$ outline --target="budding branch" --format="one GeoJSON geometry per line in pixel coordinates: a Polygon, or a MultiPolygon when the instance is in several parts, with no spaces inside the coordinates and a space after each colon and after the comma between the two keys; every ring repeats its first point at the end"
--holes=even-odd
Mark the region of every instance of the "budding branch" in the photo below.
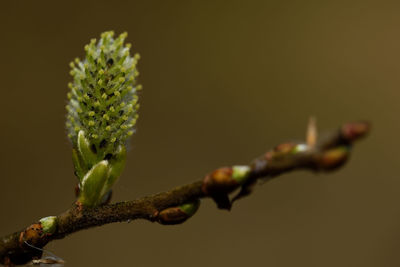
{"type": "Polygon", "coordinates": [[[308,169],[316,172],[321,171],[330,171],[343,165],[347,160],[353,143],[368,133],[370,128],[368,123],[362,122],[349,123],[345,124],[337,130],[329,133],[322,138],[317,139],[314,120],[309,125],[306,143],[283,143],[256,159],[249,166],[249,173],[243,183],[233,179],[232,172],[233,167],[226,167],[220,168],[208,174],[202,180],[164,192],[130,201],[108,204],[92,208],[86,208],[76,203],[68,210],[56,217],[56,227],[54,232],[50,234],[44,233],[41,223],[37,222],[24,229],[0,238],[0,263],[9,266],[22,264],[39,259],[42,255],[42,251],[33,247],[42,248],[50,241],[63,238],[75,232],[93,227],[115,222],[123,222],[128,220],[143,219],[164,224],[179,224],[188,219],[193,214],[188,214],[180,207],[184,204],[208,197],[212,198],[220,209],[230,209],[234,201],[251,194],[254,184],[260,179],[268,180],[286,172],[298,169],[308,169]],[[236,196],[230,196],[235,189],[240,189],[236,196]]]}

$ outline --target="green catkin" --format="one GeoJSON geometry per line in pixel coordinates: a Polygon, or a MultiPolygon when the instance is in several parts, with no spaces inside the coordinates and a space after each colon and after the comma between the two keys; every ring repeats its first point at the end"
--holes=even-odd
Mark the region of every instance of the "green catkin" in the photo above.
{"type": "Polygon", "coordinates": [[[116,150],[119,145],[123,145],[134,129],[138,110],[137,100],[138,100],[137,92],[142,87],[136,84],[136,78],[138,74],[136,67],[139,58],[138,54],[132,57],[129,52],[130,44],[123,44],[127,34],[123,33],[118,37],[114,39],[112,30],[101,34],[100,40],[93,39],[85,48],[86,54],[83,60],[76,59],[70,65],[73,82],[69,84],[70,90],[68,94],[69,102],[67,106],[67,123],[68,135],[75,147],[78,134],[81,129],[89,142],[93,145],[100,159],[106,155],[116,150]]]}
{"type": "Polygon", "coordinates": [[[73,161],[80,188],[80,194],[78,199],[83,205],[91,207],[100,205],[103,198],[109,191],[120,175],[125,165],[126,152],[125,145],[127,138],[133,134],[138,115],[139,108],[137,91],[141,90],[142,86],[136,84],[136,79],[139,73],[136,66],[140,56],[137,54],[130,56],[130,44],[123,44],[128,33],[123,33],[115,39],[112,30],[101,34],[100,40],[93,39],[85,47],[86,56],[81,61],[78,57],[70,64],[73,81],[68,84],[70,90],[67,95],[68,99],[66,125],[68,132],[68,136],[73,146],[73,161]]]}

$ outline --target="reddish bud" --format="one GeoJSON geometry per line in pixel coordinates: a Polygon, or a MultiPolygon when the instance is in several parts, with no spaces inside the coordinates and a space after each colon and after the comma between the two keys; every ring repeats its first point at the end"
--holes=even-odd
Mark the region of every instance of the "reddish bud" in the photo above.
{"type": "Polygon", "coordinates": [[[239,186],[239,184],[236,180],[232,178],[233,171],[231,167],[224,167],[216,170],[209,174],[204,178],[203,183],[202,189],[204,193],[209,195],[221,193],[228,193],[232,191],[239,186]]]}
{"type": "Polygon", "coordinates": [[[197,200],[193,202],[186,203],[178,207],[172,207],[162,210],[158,215],[158,222],[165,225],[170,225],[179,224],[185,221],[189,218],[196,213],[200,204],[200,200],[197,200]]]}
{"type": "Polygon", "coordinates": [[[297,145],[298,144],[292,143],[283,143],[279,145],[278,145],[272,150],[267,152],[264,156],[264,158],[268,161],[272,160],[272,159],[280,157],[288,154],[292,152],[293,152],[297,145]]]}
{"type": "Polygon", "coordinates": [[[21,233],[19,239],[20,245],[22,245],[25,241],[31,244],[37,243],[37,242],[43,235],[43,231],[41,223],[35,223],[37,224],[33,224],[28,227],[22,232],[21,233]]]}
{"type": "Polygon", "coordinates": [[[354,122],[352,123],[348,123],[342,126],[341,131],[343,137],[350,142],[352,142],[359,138],[363,137],[369,132],[370,128],[370,124],[366,122],[354,122]]]}
{"type": "Polygon", "coordinates": [[[291,152],[297,144],[293,143],[284,143],[279,145],[274,148],[274,152],[281,154],[286,154],[291,152]]]}
{"type": "Polygon", "coordinates": [[[345,163],[347,161],[349,154],[349,148],[345,146],[341,146],[329,150],[323,153],[321,157],[319,159],[319,166],[324,169],[333,169],[338,167],[345,163]]]}
{"type": "Polygon", "coordinates": [[[164,210],[159,213],[158,218],[159,223],[167,225],[178,224],[183,222],[188,218],[187,214],[178,207],[172,207],[164,210]]]}

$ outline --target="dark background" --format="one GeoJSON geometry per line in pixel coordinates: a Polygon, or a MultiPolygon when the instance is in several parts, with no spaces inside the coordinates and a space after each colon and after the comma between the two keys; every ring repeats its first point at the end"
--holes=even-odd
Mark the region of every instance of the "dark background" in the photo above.
{"type": "Polygon", "coordinates": [[[74,201],[73,189],[76,182],[70,157],[71,149],[64,130],[67,84],[70,79],[68,63],[77,56],[83,57],[85,44],[105,30],[128,31],[133,50],[142,56],[139,66],[140,82],[145,86],[140,98],[141,107],[137,130],[131,142],[127,168],[114,190],[114,201],[127,200],[169,189],[201,178],[208,172],[220,166],[246,163],[280,142],[304,139],[305,125],[310,115],[317,116],[320,129],[333,129],[347,121],[369,119],[374,126],[372,135],[357,146],[348,165],[336,173],[315,175],[305,171],[288,174],[257,188],[253,195],[237,203],[231,212],[219,211],[210,200],[203,201],[198,213],[183,225],[167,227],[145,221],[118,223],[76,233],[60,241],[50,243],[47,248],[63,258],[69,266],[305,266],[399,266],[400,228],[399,130],[400,44],[400,4],[382,1],[56,1],[2,1],[0,11],[1,134],[0,236],[15,231],[44,216],[60,214],[74,201]]]}

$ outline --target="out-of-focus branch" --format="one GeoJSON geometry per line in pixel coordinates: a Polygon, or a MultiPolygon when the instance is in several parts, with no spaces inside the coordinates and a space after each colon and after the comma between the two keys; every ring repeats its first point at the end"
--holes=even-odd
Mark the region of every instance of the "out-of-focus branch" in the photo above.
{"type": "Polygon", "coordinates": [[[74,204],[71,208],[53,219],[53,228],[50,233],[42,222],[37,222],[24,229],[0,238],[0,262],[8,266],[23,264],[41,257],[43,252],[31,246],[42,248],[50,241],[63,238],[77,231],[114,222],[121,222],[138,219],[143,219],[164,224],[178,224],[183,222],[193,215],[198,207],[199,199],[208,197],[212,198],[220,209],[230,209],[233,202],[251,193],[254,185],[258,179],[270,179],[284,173],[298,169],[308,169],[316,172],[321,171],[330,171],[343,165],[347,161],[353,142],[367,134],[370,128],[368,123],[364,122],[346,123],[338,130],[332,132],[317,140],[315,121],[312,120],[308,128],[306,143],[283,143],[253,161],[248,165],[236,166],[219,168],[205,176],[202,180],[164,192],[130,201],[104,205],[93,208],[85,208],[78,204],[74,204]],[[240,189],[238,195],[230,196],[235,189],[240,189]]]}

